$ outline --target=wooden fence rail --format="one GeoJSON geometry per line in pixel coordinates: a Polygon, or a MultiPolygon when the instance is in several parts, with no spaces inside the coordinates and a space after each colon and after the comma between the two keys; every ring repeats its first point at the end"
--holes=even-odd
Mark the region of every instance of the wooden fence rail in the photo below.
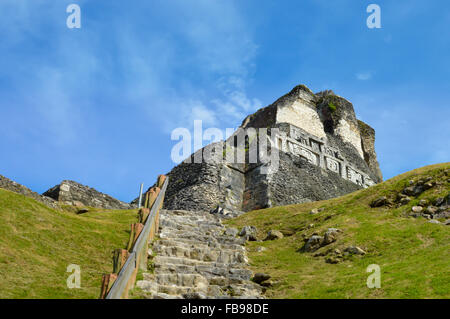
{"type": "Polygon", "coordinates": [[[138,270],[147,270],[148,254],[148,244],[154,237],[158,230],[159,224],[159,212],[162,206],[169,179],[168,177],[161,175],[157,179],[156,187],[152,187],[145,195],[144,200],[145,200],[144,207],[139,210],[138,217],[138,223],[131,225],[130,239],[128,244],[127,249],[116,249],[113,253],[113,273],[103,275],[102,282],[101,299],[115,299],[128,298],[128,291],[134,286],[138,270]]]}

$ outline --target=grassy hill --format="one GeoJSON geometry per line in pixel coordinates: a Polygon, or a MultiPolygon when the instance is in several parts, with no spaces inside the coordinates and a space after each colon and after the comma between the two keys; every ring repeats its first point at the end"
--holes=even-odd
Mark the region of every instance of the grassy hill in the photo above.
{"type": "Polygon", "coordinates": [[[409,216],[413,206],[418,205],[419,201],[425,199],[432,203],[438,198],[448,195],[450,188],[450,162],[421,168],[398,176],[378,185],[342,197],[324,201],[252,211],[228,222],[229,226],[240,227],[247,225],[257,226],[258,239],[263,239],[269,230],[278,230],[285,234],[283,238],[271,241],[255,242],[247,242],[252,271],[270,274],[273,285],[267,289],[266,296],[272,298],[450,298],[450,227],[443,224],[433,224],[423,217],[416,218],[409,216]],[[313,234],[323,235],[328,228],[337,228],[341,230],[336,241],[313,252],[303,252],[299,250],[313,234]],[[427,177],[436,185],[413,198],[408,204],[399,206],[397,196],[406,187],[427,177]],[[366,284],[367,278],[371,273],[365,272],[369,264],[378,264],[381,270],[381,288],[369,289],[366,284]],[[335,249],[343,252],[347,246],[357,246],[366,251],[365,255],[342,254],[337,259],[335,249]],[[371,209],[370,203],[384,195],[392,204],[371,209]],[[309,214],[314,208],[323,210],[316,214],[309,214]],[[336,264],[327,263],[327,259],[338,260],[336,264]]]}
{"type": "Polygon", "coordinates": [[[136,221],[136,210],[122,211],[91,210],[87,213],[79,215],[69,211],[55,211],[32,199],[0,188],[0,298],[98,298],[100,294],[101,275],[112,271],[112,250],[116,248],[124,248],[128,240],[130,224],[136,221]],[[66,272],[69,264],[78,264],[81,268],[81,289],[67,289],[66,281],[70,273],[66,272]]]}

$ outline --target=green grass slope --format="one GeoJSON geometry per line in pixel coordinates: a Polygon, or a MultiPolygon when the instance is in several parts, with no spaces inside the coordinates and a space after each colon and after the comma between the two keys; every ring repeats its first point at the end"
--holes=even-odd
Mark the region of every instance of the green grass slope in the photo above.
{"type": "Polygon", "coordinates": [[[401,175],[367,189],[355,192],[342,197],[324,201],[252,211],[228,222],[229,226],[240,227],[247,225],[257,226],[259,239],[263,239],[270,229],[280,230],[286,236],[278,240],[258,242],[248,242],[248,247],[252,271],[268,273],[272,277],[273,285],[267,289],[266,296],[270,298],[450,298],[450,226],[429,223],[424,217],[416,218],[408,216],[413,206],[418,204],[422,198],[432,201],[441,196],[446,196],[450,189],[450,162],[421,168],[401,175]],[[393,198],[407,186],[410,180],[416,181],[424,177],[432,177],[437,183],[434,187],[424,192],[404,206],[371,208],[370,203],[381,196],[393,198]],[[299,252],[306,239],[315,233],[322,235],[331,226],[342,230],[336,242],[323,247],[315,252],[299,252]],[[351,245],[359,246],[366,251],[366,255],[344,255],[339,263],[333,264],[325,262],[335,248],[342,250],[351,245]],[[381,288],[368,288],[366,283],[369,275],[365,269],[371,264],[378,264],[381,270],[381,288]],[[322,212],[312,215],[308,212],[315,208],[323,208],[322,212]],[[267,248],[262,252],[259,246],[267,248]]]}
{"type": "Polygon", "coordinates": [[[130,224],[136,221],[136,211],[113,211],[91,210],[87,213],[79,215],[69,211],[55,211],[34,200],[15,193],[0,189],[0,298],[98,298],[100,294],[101,275],[112,271],[112,250],[118,248],[124,248],[128,240],[130,224]],[[81,269],[81,289],[68,289],[66,282],[69,275],[66,268],[71,264],[78,264],[81,269]]]}

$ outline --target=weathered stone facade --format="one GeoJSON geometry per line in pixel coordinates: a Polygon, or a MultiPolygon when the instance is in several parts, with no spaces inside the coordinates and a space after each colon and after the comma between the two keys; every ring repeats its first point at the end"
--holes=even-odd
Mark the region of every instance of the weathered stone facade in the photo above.
{"type": "Polygon", "coordinates": [[[66,180],[45,192],[43,195],[49,197],[66,205],[81,206],[86,206],[98,208],[113,209],[130,209],[132,205],[120,201],[108,195],[102,193],[92,188],[85,186],[73,181],[68,181],[66,180]]]}
{"type": "Polygon", "coordinates": [[[59,209],[59,207],[56,201],[49,197],[40,195],[39,194],[32,191],[26,187],[5,177],[0,175],[0,188],[4,189],[23,195],[34,199],[46,205],[51,208],[55,209],[59,209]]]}
{"type": "Polygon", "coordinates": [[[332,146],[325,138],[319,138],[307,132],[300,128],[290,124],[283,123],[275,126],[280,128],[279,133],[276,137],[277,142],[275,146],[282,152],[288,153],[302,158],[311,164],[332,172],[338,174],[341,178],[346,179],[360,186],[367,187],[371,186],[375,184],[369,174],[358,168],[347,160],[340,149],[332,146]]]}
{"type": "Polygon", "coordinates": [[[266,171],[268,165],[260,161],[249,163],[248,153],[250,137],[243,143],[236,143],[234,135],[224,142],[214,144],[219,161],[211,162],[194,163],[195,158],[206,154],[211,145],[204,148],[176,167],[167,175],[171,177],[164,204],[167,209],[201,210],[208,211],[218,206],[237,211],[247,211],[260,208],[328,199],[346,194],[364,187],[368,187],[382,180],[374,147],[374,130],[364,123],[357,120],[351,103],[329,90],[315,94],[301,84],[269,106],[261,109],[244,120],[240,129],[259,128],[267,128],[271,135],[268,152],[279,151],[279,166],[275,169],[266,171]],[[246,149],[246,163],[236,164],[227,160],[226,153],[246,149]]]}

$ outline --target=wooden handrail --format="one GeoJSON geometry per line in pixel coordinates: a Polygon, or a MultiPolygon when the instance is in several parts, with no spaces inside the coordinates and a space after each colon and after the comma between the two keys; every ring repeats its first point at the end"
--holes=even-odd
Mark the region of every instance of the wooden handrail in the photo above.
{"type": "MultiPolygon", "coordinates": [[[[159,225],[159,212],[162,206],[169,179],[168,177],[162,175],[158,178],[157,189],[152,189],[152,193],[148,192],[147,191],[146,198],[157,195],[155,199],[151,201],[147,199],[144,209],[149,208],[150,212],[146,218],[145,223],[139,235],[133,243],[131,244],[129,256],[117,275],[117,277],[112,285],[110,283],[102,287],[102,293],[100,298],[111,299],[115,299],[128,298],[128,292],[134,285],[139,268],[143,270],[147,269],[148,247],[149,241],[153,239],[158,230],[159,225]],[[111,287],[109,291],[107,287],[111,287]]],[[[109,282],[110,275],[103,275],[109,279],[107,280],[103,279],[103,282],[109,282]]]]}

